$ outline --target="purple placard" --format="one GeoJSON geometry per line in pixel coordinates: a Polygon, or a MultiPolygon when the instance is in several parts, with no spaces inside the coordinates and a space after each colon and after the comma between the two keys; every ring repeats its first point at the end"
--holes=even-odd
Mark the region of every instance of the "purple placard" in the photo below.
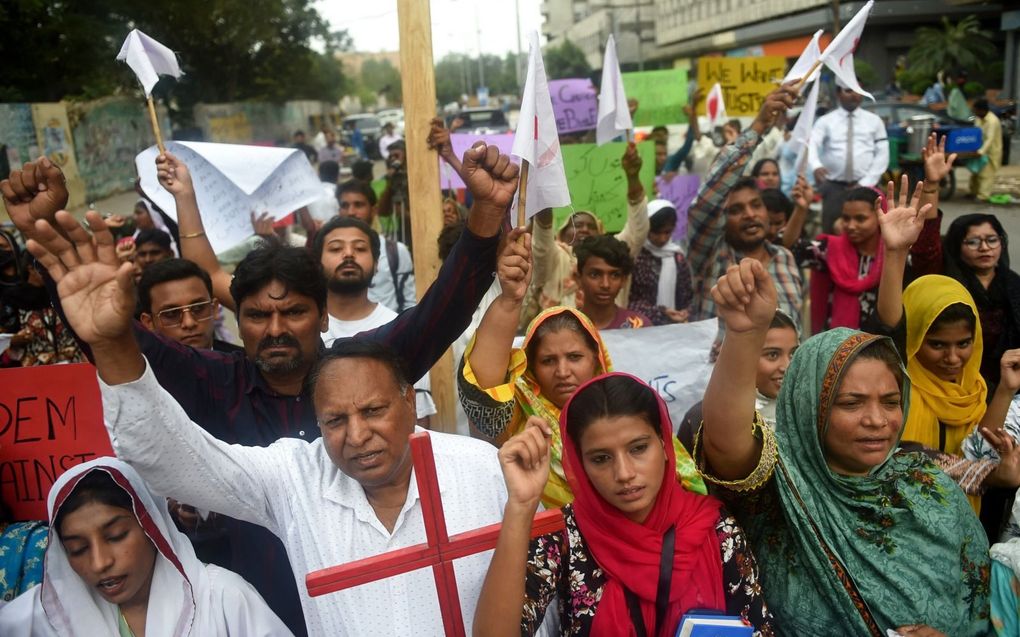
{"type": "Polygon", "coordinates": [[[697,193],[700,185],[700,178],[696,175],[675,175],[669,180],[662,176],[656,176],[655,185],[660,198],[669,200],[673,203],[677,211],[677,225],[673,235],[675,241],[681,242],[686,240],[687,226],[687,212],[697,193]]]}
{"type": "MultiPolygon", "coordinates": [[[[514,137],[513,133],[490,135],[458,134],[454,132],[451,136],[451,145],[456,156],[462,159],[465,152],[478,141],[483,141],[488,145],[496,146],[502,154],[510,155],[514,137]]],[[[440,181],[442,189],[462,189],[466,187],[458,174],[440,158],[440,181]]],[[[519,158],[511,156],[512,161],[519,164],[519,158]]]]}
{"type": "Polygon", "coordinates": [[[558,130],[560,134],[592,130],[597,126],[598,106],[598,96],[595,88],[590,79],[563,79],[549,81],[549,89],[558,130]]]}

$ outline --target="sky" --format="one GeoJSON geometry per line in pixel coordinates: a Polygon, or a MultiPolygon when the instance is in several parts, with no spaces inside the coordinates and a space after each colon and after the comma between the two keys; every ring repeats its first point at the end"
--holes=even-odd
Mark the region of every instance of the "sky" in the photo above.
{"type": "MultiPolygon", "coordinates": [[[[436,62],[449,53],[464,53],[474,56],[479,52],[479,39],[483,53],[502,55],[509,51],[517,51],[515,0],[431,0],[433,55],[436,62]]],[[[397,12],[397,0],[321,0],[315,4],[322,16],[337,30],[346,29],[353,38],[355,51],[396,51],[399,47],[397,12]]],[[[527,39],[529,31],[540,30],[541,21],[540,8],[541,0],[516,0],[521,12],[521,41],[523,53],[527,55],[527,39]]]]}

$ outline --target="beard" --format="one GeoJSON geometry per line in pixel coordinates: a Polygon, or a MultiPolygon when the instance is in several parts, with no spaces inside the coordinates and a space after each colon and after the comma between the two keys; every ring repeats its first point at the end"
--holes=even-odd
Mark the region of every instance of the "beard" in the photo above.
{"type": "Polygon", "coordinates": [[[358,294],[369,288],[371,286],[374,273],[366,272],[357,266],[361,274],[359,277],[344,277],[338,274],[340,269],[350,263],[343,263],[338,267],[336,272],[328,279],[327,284],[328,290],[336,294],[347,296],[358,294]]]}
{"type": "Polygon", "coordinates": [[[300,347],[299,342],[291,336],[286,334],[276,337],[266,337],[259,344],[254,362],[261,372],[268,374],[282,374],[291,373],[300,369],[306,364],[306,358],[300,347]],[[263,357],[263,351],[274,346],[289,346],[295,348],[296,353],[288,357],[263,357]]]}
{"type": "Polygon", "coordinates": [[[744,239],[740,233],[727,233],[725,239],[728,244],[736,251],[743,254],[753,251],[763,245],[767,238],[767,234],[758,239],[744,239]]]}

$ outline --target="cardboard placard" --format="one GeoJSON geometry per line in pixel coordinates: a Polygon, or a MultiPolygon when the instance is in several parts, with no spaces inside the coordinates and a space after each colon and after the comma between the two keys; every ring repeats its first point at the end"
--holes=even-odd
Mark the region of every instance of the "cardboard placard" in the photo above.
{"type": "Polygon", "coordinates": [[[677,213],[677,223],[676,228],[672,236],[674,240],[681,243],[686,240],[687,230],[687,218],[688,210],[698,192],[700,185],[700,178],[696,175],[675,175],[671,178],[656,176],[655,183],[659,198],[671,201],[676,209],[677,213]]]}
{"type": "Polygon", "coordinates": [[[560,134],[585,131],[594,129],[597,124],[598,106],[598,94],[590,79],[562,79],[549,81],[549,90],[556,121],[557,129],[560,134]]]}
{"type": "Polygon", "coordinates": [[[113,456],[113,451],[104,425],[101,399],[95,369],[91,364],[52,365],[0,370],[0,497],[13,514],[14,520],[47,520],[47,495],[55,480],[67,469],[102,456],[113,456]]]}
{"type": "MultiPolygon", "coordinates": [[[[783,79],[786,71],[786,59],[780,56],[769,56],[742,58],[732,57],[709,57],[701,56],[698,61],[698,85],[707,89],[717,83],[721,85],[726,112],[729,117],[752,117],[757,115],[766,96],[778,87],[777,82],[783,79]]],[[[705,98],[697,104],[697,114],[706,116],[705,98]]]]}
{"type": "MultiPolygon", "coordinates": [[[[568,144],[561,146],[568,186],[574,211],[591,211],[603,222],[607,232],[619,232],[626,222],[627,208],[627,180],[620,163],[627,144],[623,142],[615,142],[599,146],[592,144],[568,144]]],[[[650,198],[655,169],[654,152],[654,142],[646,141],[637,144],[642,163],[640,178],[650,198]]],[[[554,224],[559,227],[571,212],[571,207],[554,208],[554,224]]]]}
{"type": "Polygon", "coordinates": [[[688,99],[688,79],[686,70],[678,69],[666,69],[621,74],[625,90],[628,99],[638,99],[638,108],[633,117],[634,127],[686,123],[686,118],[682,110],[688,99]]]}

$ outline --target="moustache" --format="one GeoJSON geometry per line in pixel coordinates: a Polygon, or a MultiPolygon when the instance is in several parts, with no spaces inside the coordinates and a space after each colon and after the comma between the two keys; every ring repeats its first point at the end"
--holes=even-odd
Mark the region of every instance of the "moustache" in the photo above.
{"type": "Polygon", "coordinates": [[[345,268],[349,266],[352,266],[358,269],[358,271],[363,273],[364,271],[358,263],[352,259],[347,259],[337,266],[334,273],[338,273],[345,268]]]}
{"type": "Polygon", "coordinates": [[[283,346],[286,347],[300,348],[299,342],[292,336],[284,334],[284,335],[266,337],[258,344],[258,351],[260,352],[273,347],[283,346]]]}

